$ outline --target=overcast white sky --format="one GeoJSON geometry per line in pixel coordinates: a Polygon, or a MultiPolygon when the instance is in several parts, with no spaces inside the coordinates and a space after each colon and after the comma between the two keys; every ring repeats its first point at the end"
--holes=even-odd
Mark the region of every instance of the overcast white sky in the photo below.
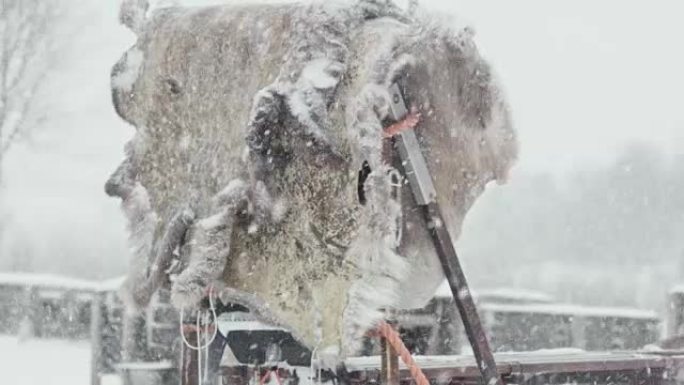
{"type": "MultiPolygon", "coordinates": [[[[563,172],[578,164],[584,166],[611,161],[617,149],[634,140],[651,141],[671,153],[684,151],[684,117],[681,106],[684,86],[684,25],[681,21],[684,5],[682,1],[500,0],[423,0],[421,4],[434,9],[445,9],[474,26],[481,51],[491,62],[502,79],[511,103],[522,146],[521,157],[515,173],[544,171],[563,172]]],[[[7,160],[0,204],[11,217],[10,239],[16,244],[28,242],[41,256],[45,269],[57,271],[71,270],[70,263],[81,266],[75,273],[82,275],[111,265],[111,259],[125,259],[124,223],[116,201],[105,196],[102,185],[122,156],[123,143],[132,135],[132,129],[118,119],[111,106],[109,87],[110,67],[133,41],[133,35],[117,24],[117,1],[88,0],[79,28],[47,88],[52,101],[49,123],[28,145],[17,147],[7,160]],[[69,257],[71,253],[92,255],[92,265],[84,266],[69,257]]],[[[9,253],[12,243],[5,242],[0,257],[9,253]]]]}
{"type": "Polygon", "coordinates": [[[482,51],[492,61],[503,80],[509,95],[522,146],[519,170],[555,170],[573,165],[607,161],[627,142],[634,140],[652,141],[670,151],[681,151],[684,147],[684,115],[681,107],[684,84],[684,49],[684,25],[681,21],[684,5],[682,1],[584,0],[561,1],[527,0],[521,1],[443,0],[439,6],[456,11],[471,20],[475,27],[482,51]]]}

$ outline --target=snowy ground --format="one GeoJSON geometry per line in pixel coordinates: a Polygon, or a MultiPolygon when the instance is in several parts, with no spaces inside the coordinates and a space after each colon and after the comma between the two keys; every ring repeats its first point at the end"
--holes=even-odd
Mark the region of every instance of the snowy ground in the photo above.
{"type": "Polygon", "coordinates": [[[72,342],[61,340],[31,340],[19,342],[16,337],[0,336],[0,360],[2,369],[3,383],[15,385],[88,385],[90,380],[89,374],[90,360],[90,349],[87,342],[72,342]]]}

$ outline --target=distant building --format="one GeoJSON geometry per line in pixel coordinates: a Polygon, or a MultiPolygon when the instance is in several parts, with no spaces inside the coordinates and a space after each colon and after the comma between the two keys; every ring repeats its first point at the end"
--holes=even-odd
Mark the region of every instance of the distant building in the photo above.
{"type": "Polygon", "coordinates": [[[94,282],[55,275],[22,273],[0,273],[0,334],[5,334],[46,338],[88,339],[89,333],[91,302],[98,285],[94,282]]]}
{"type": "MultiPolygon", "coordinates": [[[[580,349],[589,351],[634,350],[657,342],[660,337],[660,319],[655,312],[636,309],[559,304],[548,294],[536,291],[506,288],[495,288],[472,293],[493,350],[497,352],[526,351],[566,348],[580,349]]],[[[393,315],[396,319],[398,328],[408,348],[416,354],[459,354],[466,351],[469,345],[446,281],[436,292],[434,297],[424,308],[397,312],[393,315]]],[[[366,354],[378,352],[377,342],[369,339],[366,343],[366,354]]]]}

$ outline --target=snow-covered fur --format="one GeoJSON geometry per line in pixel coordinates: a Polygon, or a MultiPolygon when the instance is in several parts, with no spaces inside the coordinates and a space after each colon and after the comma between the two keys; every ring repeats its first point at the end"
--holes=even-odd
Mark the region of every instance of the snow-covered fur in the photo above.
{"type": "Polygon", "coordinates": [[[221,299],[243,303],[268,321],[289,328],[303,342],[320,352],[354,354],[364,333],[382,316],[381,309],[424,305],[441,281],[442,273],[423,219],[419,214],[409,188],[396,177],[403,165],[382,135],[390,103],[388,88],[395,81],[403,88],[407,100],[424,114],[417,133],[430,168],[449,229],[456,238],[468,209],[490,180],[503,181],[518,151],[505,100],[489,68],[472,44],[472,30],[441,22],[414,9],[407,13],[388,1],[363,0],[353,4],[234,5],[203,8],[170,8],[158,10],[136,27],[138,41],[112,70],[113,104],[120,115],[138,129],[125,161],[109,181],[107,191],[122,198],[136,246],[132,275],[147,272],[132,280],[131,291],[150,289],[150,266],[165,260],[162,243],[179,214],[187,210],[197,218],[188,228],[176,256],[184,270],[172,278],[172,301],[179,307],[196,306],[210,284],[220,287],[221,299]],[[372,170],[358,192],[359,172],[365,163],[372,170]]]}
{"type": "Polygon", "coordinates": [[[145,187],[136,180],[129,160],[132,156],[132,146],[130,142],[126,149],[127,158],[110,177],[106,184],[105,189],[108,195],[122,197],[122,202],[121,206],[128,223],[130,251],[131,255],[127,277],[121,289],[120,297],[124,300],[127,310],[131,313],[141,309],[139,302],[135,299],[137,288],[141,287],[146,282],[153,252],[154,240],[154,234],[159,223],[159,219],[152,207],[148,193],[145,187]]]}
{"type": "Polygon", "coordinates": [[[122,0],[119,15],[120,22],[128,27],[134,32],[139,33],[144,27],[147,12],[149,8],[149,4],[148,0],[122,0]]]}

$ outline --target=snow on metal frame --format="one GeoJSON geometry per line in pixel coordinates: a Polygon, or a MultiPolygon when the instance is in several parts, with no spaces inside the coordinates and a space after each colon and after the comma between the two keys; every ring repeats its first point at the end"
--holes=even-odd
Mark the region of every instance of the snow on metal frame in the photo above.
{"type": "Polygon", "coordinates": [[[630,308],[610,307],[588,306],[569,304],[510,304],[488,303],[483,303],[478,306],[482,312],[493,312],[512,313],[535,314],[558,315],[585,317],[618,318],[626,318],[659,321],[658,314],[654,311],[630,308]]]}
{"type": "Polygon", "coordinates": [[[101,292],[117,292],[121,288],[125,281],[126,276],[121,276],[101,281],[97,286],[97,290],[101,292]]]}
{"type": "Polygon", "coordinates": [[[0,273],[0,286],[11,286],[32,287],[50,289],[60,289],[80,291],[95,291],[99,286],[98,282],[50,274],[22,273],[0,273]]]}
{"type": "MultiPolygon", "coordinates": [[[[538,351],[506,353],[495,353],[496,362],[502,375],[544,373],[603,372],[631,370],[651,370],[681,367],[684,357],[675,355],[667,358],[646,353],[632,352],[588,352],[576,349],[548,349],[538,351]]],[[[456,355],[452,356],[414,356],[415,360],[426,373],[440,376],[450,375],[454,377],[476,377],[480,376],[473,355],[456,355]]],[[[377,371],[380,366],[380,356],[375,356],[349,358],[345,360],[345,367],[351,373],[377,371]]],[[[405,370],[405,365],[400,361],[400,369],[405,370]]]]}
{"type": "MultiPolygon", "coordinates": [[[[552,296],[545,293],[533,290],[513,288],[492,288],[494,289],[474,290],[472,292],[473,297],[483,301],[489,301],[493,302],[504,301],[510,301],[530,303],[546,303],[553,302],[554,298],[552,296]]],[[[451,298],[452,296],[451,290],[446,280],[439,287],[435,293],[435,298],[451,298]]]]}

